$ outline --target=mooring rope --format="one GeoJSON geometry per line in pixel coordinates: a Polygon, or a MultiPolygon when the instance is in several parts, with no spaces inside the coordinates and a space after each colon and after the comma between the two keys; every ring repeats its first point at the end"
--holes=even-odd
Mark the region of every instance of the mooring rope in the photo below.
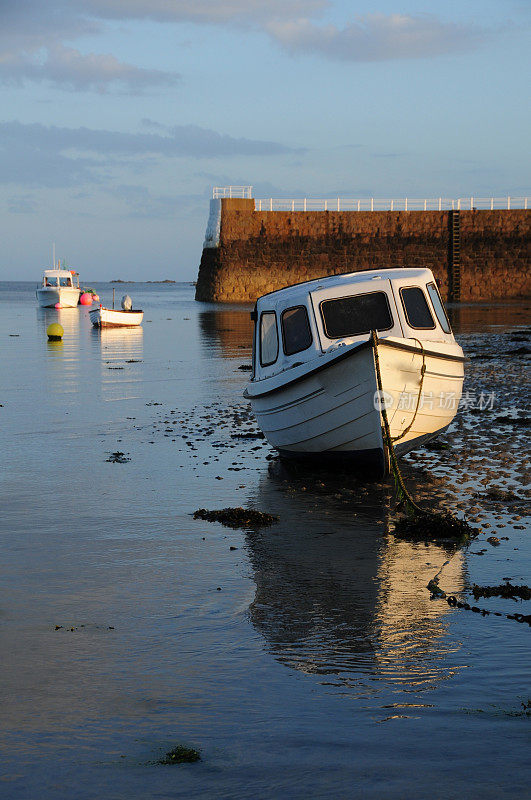
{"type": "MultiPolygon", "coordinates": [[[[391,470],[395,483],[397,494],[400,500],[404,500],[411,509],[418,514],[436,516],[432,512],[422,509],[412,498],[406,487],[399,468],[391,434],[384,397],[378,352],[378,338],[377,333],[374,329],[371,333],[371,338],[375,362],[377,384],[380,400],[382,420],[383,424],[382,429],[382,434],[388,457],[391,470]]],[[[406,431],[401,435],[405,435],[406,431]]]]}
{"type": "MultiPolygon", "coordinates": [[[[402,433],[392,438],[391,441],[394,442],[398,441],[406,435],[412,427],[414,423],[420,406],[424,377],[426,370],[425,355],[425,351],[421,341],[416,338],[412,339],[418,343],[422,353],[422,359],[421,376],[415,410],[411,422],[402,433]]],[[[376,352],[376,357],[378,357],[377,350],[376,352]]]]}
{"type": "Polygon", "coordinates": [[[492,616],[501,617],[521,623],[526,623],[531,626],[531,615],[525,615],[520,613],[510,614],[504,614],[501,612],[489,610],[475,606],[471,606],[469,603],[458,600],[454,595],[448,595],[439,585],[439,579],[445,567],[450,563],[451,559],[447,559],[443,564],[436,575],[429,581],[426,588],[432,592],[432,599],[445,600],[450,607],[474,612],[484,617],[492,615],[492,616]]]}

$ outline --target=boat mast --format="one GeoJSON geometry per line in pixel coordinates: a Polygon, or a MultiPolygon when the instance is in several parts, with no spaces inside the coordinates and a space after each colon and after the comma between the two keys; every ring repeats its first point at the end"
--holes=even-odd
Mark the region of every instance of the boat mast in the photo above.
{"type": "Polygon", "coordinates": [[[55,242],[53,242],[53,269],[55,269],[55,263],[56,265],[55,258],[55,242]]]}

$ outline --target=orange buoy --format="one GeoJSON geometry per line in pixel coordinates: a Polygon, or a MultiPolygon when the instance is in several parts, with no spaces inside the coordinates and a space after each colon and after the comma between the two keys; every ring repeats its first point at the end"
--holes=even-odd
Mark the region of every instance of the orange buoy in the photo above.
{"type": "Polygon", "coordinates": [[[91,305],[92,303],[92,295],[86,292],[80,295],[79,302],[82,305],[91,305]]]}

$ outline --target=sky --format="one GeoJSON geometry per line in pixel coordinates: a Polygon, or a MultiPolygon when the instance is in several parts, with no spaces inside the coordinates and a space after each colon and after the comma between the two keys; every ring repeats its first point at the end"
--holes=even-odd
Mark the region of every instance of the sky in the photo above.
{"type": "Polygon", "coordinates": [[[522,0],[350,0],[30,0],[0,0],[0,280],[39,280],[44,267],[51,265],[53,241],[58,255],[79,271],[84,282],[118,279],[147,280],[194,280],[197,275],[213,186],[251,185],[256,198],[400,198],[529,196],[530,103],[529,99],[531,4],[522,0]]]}

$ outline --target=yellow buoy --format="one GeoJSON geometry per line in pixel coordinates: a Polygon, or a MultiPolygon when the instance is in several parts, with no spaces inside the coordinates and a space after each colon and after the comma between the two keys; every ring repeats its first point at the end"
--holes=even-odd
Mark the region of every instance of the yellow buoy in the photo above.
{"type": "Polygon", "coordinates": [[[51,323],[47,329],[47,335],[49,341],[58,341],[62,339],[64,332],[63,327],[58,323],[51,323]]]}

